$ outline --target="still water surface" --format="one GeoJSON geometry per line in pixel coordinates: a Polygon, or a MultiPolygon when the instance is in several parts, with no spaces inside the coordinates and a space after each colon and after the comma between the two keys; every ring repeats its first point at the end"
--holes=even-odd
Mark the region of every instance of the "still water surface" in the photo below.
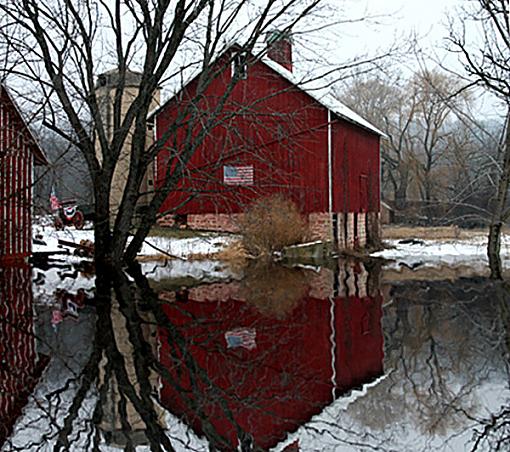
{"type": "Polygon", "coordinates": [[[254,266],[205,284],[195,280],[169,277],[171,265],[149,274],[158,274],[157,281],[139,274],[115,276],[114,298],[100,302],[93,297],[82,268],[60,271],[61,284],[27,266],[0,269],[0,442],[3,450],[72,450],[329,451],[510,450],[509,332],[510,324],[510,289],[481,277],[444,280],[436,272],[427,280],[427,272],[400,274],[384,270],[379,263],[348,260],[313,269],[254,266]],[[72,290],[65,284],[73,279],[72,290]]]}

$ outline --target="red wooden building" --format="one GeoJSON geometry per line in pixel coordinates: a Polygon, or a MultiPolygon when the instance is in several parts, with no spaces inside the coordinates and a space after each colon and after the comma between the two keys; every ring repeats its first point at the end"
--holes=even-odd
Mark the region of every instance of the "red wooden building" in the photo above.
{"type": "Polygon", "coordinates": [[[352,390],[373,381],[383,374],[382,297],[374,273],[369,274],[362,264],[341,264],[336,274],[327,269],[310,282],[309,290],[283,316],[270,313],[244,295],[237,283],[217,284],[190,289],[185,295],[181,293],[164,307],[171,325],[170,330],[160,329],[160,361],[169,372],[161,379],[160,394],[162,403],[173,413],[181,418],[200,436],[206,436],[218,451],[238,451],[239,429],[252,438],[256,450],[270,450],[336,400],[352,390]]]}
{"type": "Polygon", "coordinates": [[[28,256],[31,251],[31,211],[33,176],[33,166],[47,164],[46,159],[15,103],[13,98],[5,87],[0,83],[0,260],[14,260],[28,256]]]}
{"type": "MultiPolygon", "coordinates": [[[[315,237],[338,241],[339,246],[364,245],[368,231],[377,234],[380,205],[380,167],[379,144],[382,132],[328,94],[322,95],[292,73],[292,49],[289,39],[281,39],[272,43],[266,57],[257,58],[233,46],[218,58],[214,66],[215,75],[201,96],[196,96],[201,78],[196,77],[154,113],[156,138],[166,140],[166,149],[156,158],[155,185],[161,187],[168,164],[174,167],[185,153],[187,144],[196,145],[196,149],[186,166],[184,180],[165,202],[160,212],[176,214],[191,227],[206,229],[235,230],[235,219],[253,199],[274,193],[282,193],[293,200],[308,218],[315,237]],[[230,93],[229,89],[233,77],[240,79],[230,93]],[[223,101],[220,114],[217,110],[223,101]]],[[[160,223],[170,225],[173,216],[167,215],[160,223]]]]}

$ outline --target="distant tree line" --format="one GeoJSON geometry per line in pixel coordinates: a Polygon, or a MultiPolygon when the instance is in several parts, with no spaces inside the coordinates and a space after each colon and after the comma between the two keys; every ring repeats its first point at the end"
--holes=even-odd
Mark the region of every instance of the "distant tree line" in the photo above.
{"type": "Polygon", "coordinates": [[[337,90],[338,97],[350,107],[371,121],[388,136],[381,143],[382,177],[382,198],[397,210],[397,221],[421,224],[458,224],[462,226],[485,226],[496,185],[502,128],[502,124],[496,120],[488,121],[473,111],[475,101],[473,92],[465,89],[460,79],[436,69],[432,71],[423,69],[409,76],[384,72],[372,73],[351,79],[343,88],[337,90]]]}

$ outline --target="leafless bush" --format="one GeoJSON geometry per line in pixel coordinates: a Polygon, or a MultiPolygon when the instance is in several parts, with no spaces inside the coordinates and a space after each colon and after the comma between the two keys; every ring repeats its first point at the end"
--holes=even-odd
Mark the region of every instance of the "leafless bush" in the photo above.
{"type": "Polygon", "coordinates": [[[281,195],[276,195],[269,197],[260,199],[247,210],[240,221],[239,226],[243,239],[243,244],[248,253],[255,256],[268,255],[283,248],[283,247],[303,242],[308,235],[308,227],[306,222],[293,202],[281,195]]]}

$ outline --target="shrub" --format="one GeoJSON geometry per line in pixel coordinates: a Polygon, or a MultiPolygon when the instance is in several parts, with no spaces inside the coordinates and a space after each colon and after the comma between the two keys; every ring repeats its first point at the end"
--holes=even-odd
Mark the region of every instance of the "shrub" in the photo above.
{"type": "Polygon", "coordinates": [[[275,251],[280,251],[283,247],[303,242],[309,234],[307,224],[294,203],[281,195],[275,195],[270,197],[261,199],[248,208],[239,223],[239,227],[242,237],[243,244],[248,253],[256,256],[272,254],[275,251]]]}

